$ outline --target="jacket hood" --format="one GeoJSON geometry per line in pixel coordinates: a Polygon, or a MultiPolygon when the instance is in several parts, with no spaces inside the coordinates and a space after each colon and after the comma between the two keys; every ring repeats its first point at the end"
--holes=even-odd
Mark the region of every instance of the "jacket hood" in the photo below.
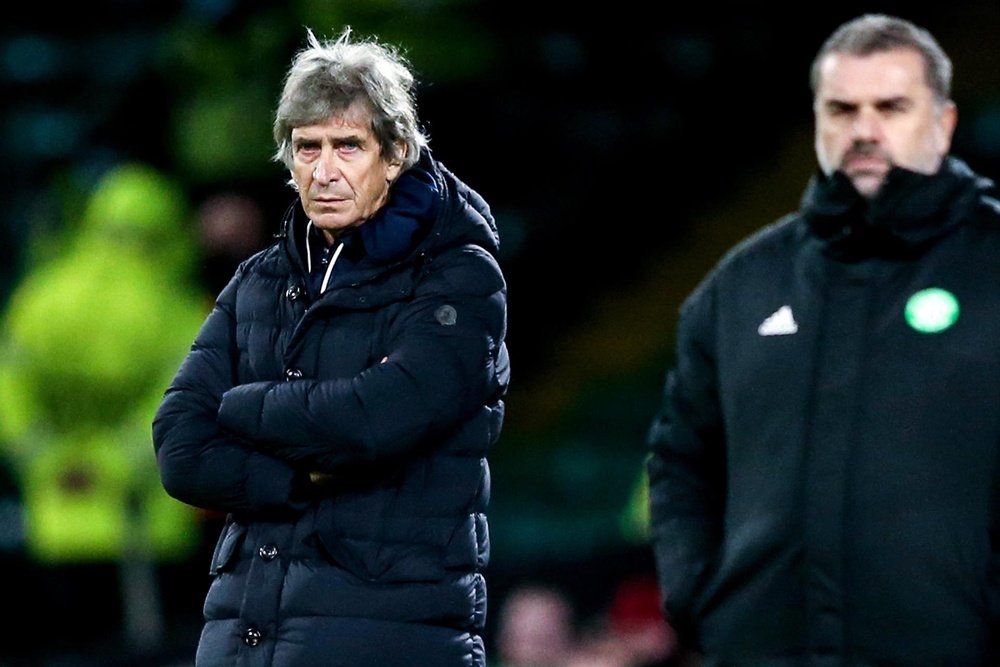
{"type": "Polygon", "coordinates": [[[426,169],[434,176],[441,199],[441,204],[437,218],[429,235],[417,251],[428,251],[434,248],[468,244],[473,244],[481,247],[496,257],[499,251],[499,235],[496,223],[489,206],[482,196],[459,179],[442,164],[433,160],[428,150],[414,169],[426,169]]]}
{"type": "Polygon", "coordinates": [[[947,156],[938,172],[928,175],[897,167],[891,168],[881,189],[874,198],[867,199],[856,190],[848,177],[839,171],[828,177],[819,173],[812,178],[803,196],[801,208],[808,223],[815,234],[826,241],[835,252],[850,254],[891,254],[913,249],[947,232],[966,218],[981,195],[994,188],[993,181],[975,174],[962,160],[947,156]]]}

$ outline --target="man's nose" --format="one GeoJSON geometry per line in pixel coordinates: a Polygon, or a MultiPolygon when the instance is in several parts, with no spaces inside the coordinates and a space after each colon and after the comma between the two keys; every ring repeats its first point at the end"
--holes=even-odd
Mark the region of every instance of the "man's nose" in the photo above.
{"type": "Polygon", "coordinates": [[[317,162],[312,173],[313,179],[320,185],[325,185],[340,178],[341,173],[333,156],[324,154],[320,158],[317,162]]]}
{"type": "Polygon", "coordinates": [[[880,124],[878,116],[874,110],[868,109],[861,109],[856,116],[852,124],[852,135],[855,141],[872,142],[877,142],[880,134],[880,124]]]}

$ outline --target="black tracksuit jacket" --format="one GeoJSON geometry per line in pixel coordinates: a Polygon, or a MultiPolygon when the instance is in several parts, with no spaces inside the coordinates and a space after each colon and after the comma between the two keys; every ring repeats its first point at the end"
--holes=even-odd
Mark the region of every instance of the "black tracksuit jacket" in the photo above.
{"type": "Polygon", "coordinates": [[[842,174],[814,177],[798,211],[754,235],[730,251],[683,304],[677,335],[677,357],[667,378],[663,406],[651,428],[649,469],[654,546],[666,611],[688,643],[703,650],[710,665],[986,665],[998,612],[997,469],[1000,440],[1000,204],[988,195],[993,185],[952,157],[931,177],[894,168],[878,197],[867,203],[842,174]]]}

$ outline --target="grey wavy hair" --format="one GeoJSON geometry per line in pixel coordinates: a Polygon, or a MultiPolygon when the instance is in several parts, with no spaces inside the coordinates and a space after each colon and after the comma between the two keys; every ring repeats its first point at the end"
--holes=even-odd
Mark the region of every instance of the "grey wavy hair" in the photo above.
{"type": "Polygon", "coordinates": [[[826,40],[813,61],[810,73],[810,82],[814,94],[818,90],[821,60],[830,53],[843,53],[856,56],[863,56],[903,48],[913,49],[923,57],[925,68],[925,78],[938,103],[949,101],[951,95],[952,63],[937,41],[928,31],[900,18],[881,14],[865,14],[842,25],[826,40]]]}
{"type": "Polygon", "coordinates": [[[389,161],[400,161],[404,170],[414,165],[428,144],[428,138],[420,128],[416,112],[414,75],[404,57],[395,48],[372,41],[351,41],[351,27],[346,27],[337,39],[322,42],[307,28],[308,45],[296,54],[286,74],[273,125],[273,135],[278,149],[273,158],[291,170],[293,162],[291,135],[293,128],[324,122],[333,115],[343,113],[357,103],[370,112],[373,131],[379,143],[382,158],[389,161]],[[400,143],[406,146],[405,155],[401,154],[400,143]]]}

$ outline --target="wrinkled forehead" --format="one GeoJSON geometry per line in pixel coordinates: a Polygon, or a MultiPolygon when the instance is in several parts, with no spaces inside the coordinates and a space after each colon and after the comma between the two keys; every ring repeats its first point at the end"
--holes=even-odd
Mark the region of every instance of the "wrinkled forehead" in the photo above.
{"type": "Polygon", "coordinates": [[[292,128],[325,123],[334,118],[357,127],[371,127],[373,114],[366,101],[362,99],[356,99],[349,102],[339,104],[332,100],[314,105],[312,113],[302,118],[292,128]]]}
{"type": "Polygon", "coordinates": [[[342,134],[351,134],[368,137],[374,134],[371,115],[366,106],[361,103],[355,103],[343,110],[335,110],[324,115],[319,113],[316,118],[301,123],[293,127],[291,134],[293,138],[332,131],[342,134]]]}

